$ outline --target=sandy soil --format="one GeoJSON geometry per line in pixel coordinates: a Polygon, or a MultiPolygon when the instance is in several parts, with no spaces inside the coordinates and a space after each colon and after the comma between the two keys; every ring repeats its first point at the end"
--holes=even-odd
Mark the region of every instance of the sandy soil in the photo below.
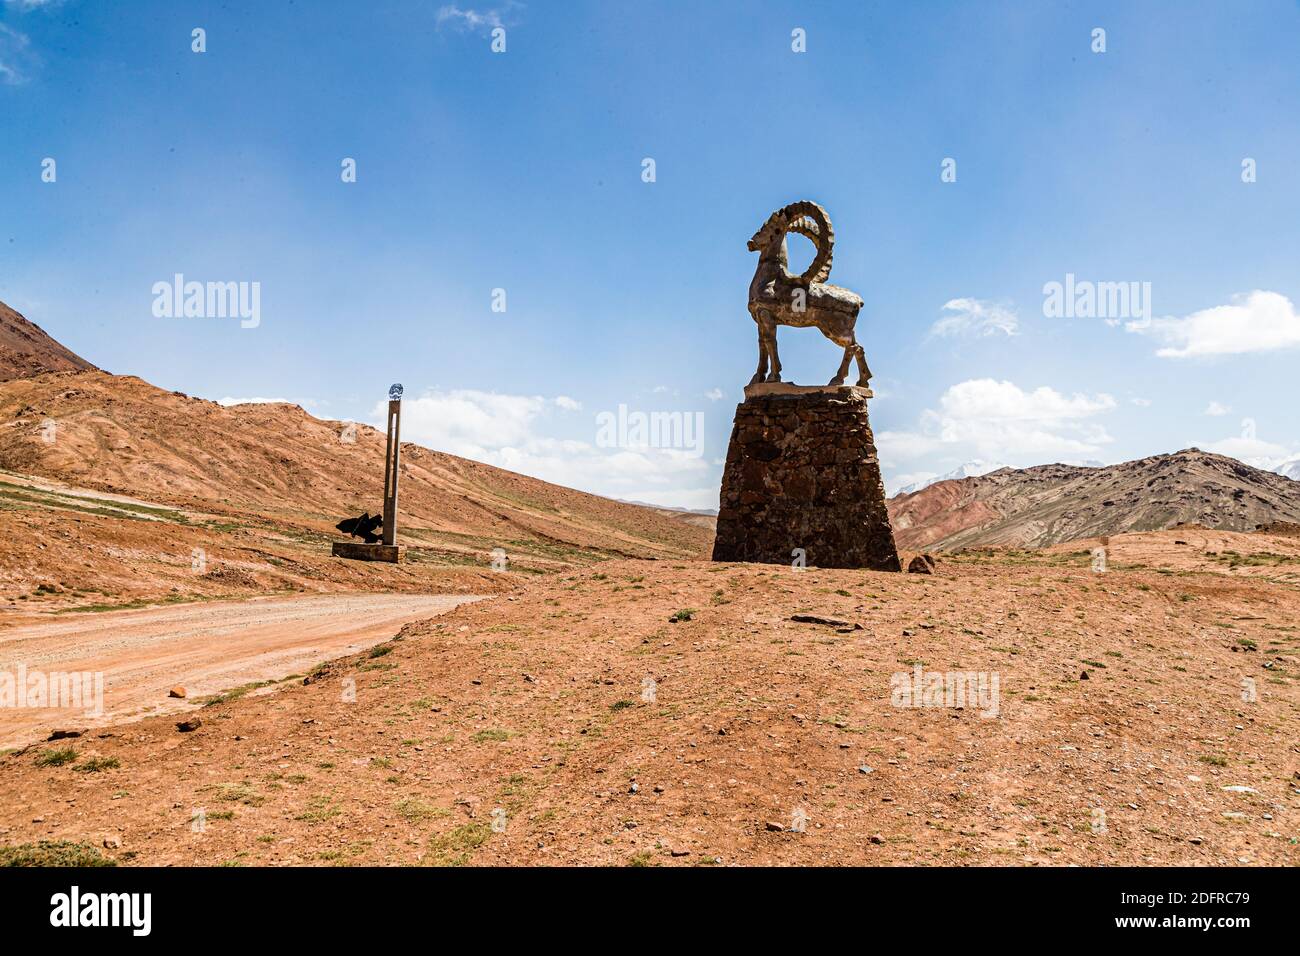
{"type": "Polygon", "coordinates": [[[935,576],[666,561],[619,561],[524,581],[521,588],[406,627],[398,638],[266,694],[205,706],[199,731],[179,734],[173,718],[155,718],[0,757],[0,843],[81,840],[121,863],[238,865],[475,864],[1295,865],[1300,859],[1300,593],[1294,584],[1298,540],[1255,535],[1188,537],[1170,532],[1111,540],[1111,570],[1093,574],[1086,549],[974,553],[941,558],[935,576]],[[920,665],[926,673],[974,672],[999,676],[1001,703],[992,717],[974,706],[896,706],[890,682],[920,665]],[[76,751],[60,766],[47,759],[56,746],[76,751]],[[845,622],[845,626],[794,619],[804,615],[845,622]]]}
{"type": "Polygon", "coordinates": [[[10,747],[46,737],[53,730],[83,730],[137,717],[196,709],[205,697],[264,682],[277,682],[295,674],[300,677],[320,662],[370,647],[393,636],[406,623],[443,612],[475,598],[471,596],[351,594],[259,599],[71,616],[56,622],[0,629],[0,673],[16,673],[20,664],[28,673],[95,672],[103,674],[102,710],[0,707],[0,746],[10,747]],[[168,698],[168,690],[179,685],[187,691],[184,699],[168,698]]]}

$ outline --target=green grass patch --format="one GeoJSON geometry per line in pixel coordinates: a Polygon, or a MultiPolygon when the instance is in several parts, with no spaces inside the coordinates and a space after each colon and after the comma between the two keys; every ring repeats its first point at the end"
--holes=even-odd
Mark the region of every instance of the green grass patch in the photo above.
{"type": "Polygon", "coordinates": [[[117,865],[115,861],[102,855],[99,849],[87,843],[57,840],[0,847],[0,866],[7,867],[109,867],[117,865]]]}
{"type": "Polygon", "coordinates": [[[40,767],[63,766],[76,760],[78,755],[76,750],[72,748],[47,748],[40,752],[35,759],[35,764],[40,767]]]}
{"type": "Polygon", "coordinates": [[[442,867],[451,867],[462,866],[469,862],[475,852],[487,842],[491,835],[490,824],[483,822],[474,822],[457,827],[446,833],[431,838],[428,847],[427,865],[442,867]]]}
{"type": "Polygon", "coordinates": [[[425,820],[443,817],[450,815],[450,811],[445,808],[436,805],[416,798],[407,798],[397,802],[394,807],[402,817],[411,822],[419,822],[425,820]]]}
{"type": "Polygon", "coordinates": [[[118,768],[121,765],[119,759],[115,757],[90,757],[83,762],[75,765],[71,768],[75,771],[86,773],[96,773],[105,770],[118,768]]]}

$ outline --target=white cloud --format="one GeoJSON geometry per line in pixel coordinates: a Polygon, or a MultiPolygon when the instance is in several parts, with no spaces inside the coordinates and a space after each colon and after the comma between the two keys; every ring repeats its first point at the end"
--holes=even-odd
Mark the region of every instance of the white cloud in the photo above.
{"type": "MultiPolygon", "coordinates": [[[[614,498],[646,502],[668,507],[714,508],[718,505],[717,467],[695,451],[666,448],[637,448],[597,447],[597,422],[591,421],[590,440],[557,437],[551,432],[555,424],[554,409],[570,411],[560,400],[470,390],[432,391],[403,402],[403,438],[434,449],[479,461],[558,484],[614,498]]],[[[378,402],[371,413],[372,423],[383,423],[387,403],[378,402]]]]}
{"type": "Polygon", "coordinates": [[[723,399],[723,393],[721,389],[716,387],[707,391],[703,396],[712,401],[717,401],[723,399]]]}
{"type": "Polygon", "coordinates": [[[1085,418],[1116,408],[1116,401],[1104,393],[1091,398],[1080,393],[1068,397],[1045,385],[1027,393],[1011,382],[989,379],[975,379],[950,387],[941,398],[941,407],[946,416],[963,421],[982,420],[1058,423],[1068,420],[1085,418]]]}
{"type": "Polygon", "coordinates": [[[1152,405],[1152,401],[1149,399],[1139,397],[1135,397],[1130,400],[1133,405],[1140,407],[1148,407],[1152,405]]]}
{"type": "Polygon", "coordinates": [[[582,407],[581,403],[567,396],[562,395],[555,398],[555,403],[557,407],[567,411],[579,411],[582,407]]]}
{"type": "Polygon", "coordinates": [[[1217,401],[1211,400],[1203,413],[1206,415],[1216,417],[1223,416],[1229,414],[1232,409],[1228,406],[1224,405],[1217,401]]]}
{"type": "Polygon", "coordinates": [[[941,447],[940,441],[934,437],[914,431],[892,431],[888,430],[875,433],[875,443],[881,460],[911,460],[920,458],[937,450],[941,447]]]}
{"type": "Polygon", "coordinates": [[[930,330],[930,336],[972,335],[978,337],[984,337],[1001,333],[1010,336],[1018,332],[1018,317],[1012,309],[998,303],[970,298],[959,298],[948,301],[941,309],[950,313],[934,323],[930,330]]]}
{"type": "Polygon", "coordinates": [[[1155,353],[1164,358],[1202,357],[1267,352],[1300,346],[1300,315],[1287,297],[1275,292],[1257,290],[1233,296],[1231,303],[1202,310],[1182,318],[1165,318],[1128,322],[1126,331],[1152,336],[1165,345],[1155,353]]]}
{"type": "Polygon", "coordinates": [[[1085,457],[1097,454],[1101,446],[1114,441],[1102,425],[1088,420],[1118,408],[1115,398],[1102,392],[1092,397],[1079,393],[1066,395],[1044,385],[1029,392],[1010,382],[976,378],[950,387],[941,397],[938,408],[923,412],[918,430],[880,433],[877,437],[882,457],[904,459],[917,458],[942,448],[949,454],[974,451],[981,458],[999,461],[1040,463],[1044,458],[1085,457]]]}

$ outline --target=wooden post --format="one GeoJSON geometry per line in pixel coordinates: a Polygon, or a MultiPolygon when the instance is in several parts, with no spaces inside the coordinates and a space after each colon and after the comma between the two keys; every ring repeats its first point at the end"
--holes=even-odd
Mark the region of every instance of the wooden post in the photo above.
{"type": "Polygon", "coordinates": [[[400,456],[400,416],[401,402],[400,398],[390,399],[388,406],[388,420],[384,491],[382,544],[391,546],[396,545],[396,521],[400,456]]]}

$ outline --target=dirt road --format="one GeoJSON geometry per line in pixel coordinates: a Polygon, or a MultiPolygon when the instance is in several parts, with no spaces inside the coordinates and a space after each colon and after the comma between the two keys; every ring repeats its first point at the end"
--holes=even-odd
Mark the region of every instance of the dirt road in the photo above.
{"type": "Polygon", "coordinates": [[[345,594],[208,603],[67,617],[54,623],[15,627],[0,632],[0,681],[32,688],[54,673],[102,673],[102,714],[93,701],[95,680],[87,681],[85,697],[76,708],[16,706],[14,701],[0,701],[0,747],[10,747],[44,738],[54,729],[83,729],[173,711],[192,709],[201,698],[258,682],[272,682],[307,671],[316,663],[366,648],[392,637],[407,622],[436,615],[478,597],[459,595],[345,594]],[[186,700],[169,699],[168,690],[178,684],[186,689],[186,700]]]}

